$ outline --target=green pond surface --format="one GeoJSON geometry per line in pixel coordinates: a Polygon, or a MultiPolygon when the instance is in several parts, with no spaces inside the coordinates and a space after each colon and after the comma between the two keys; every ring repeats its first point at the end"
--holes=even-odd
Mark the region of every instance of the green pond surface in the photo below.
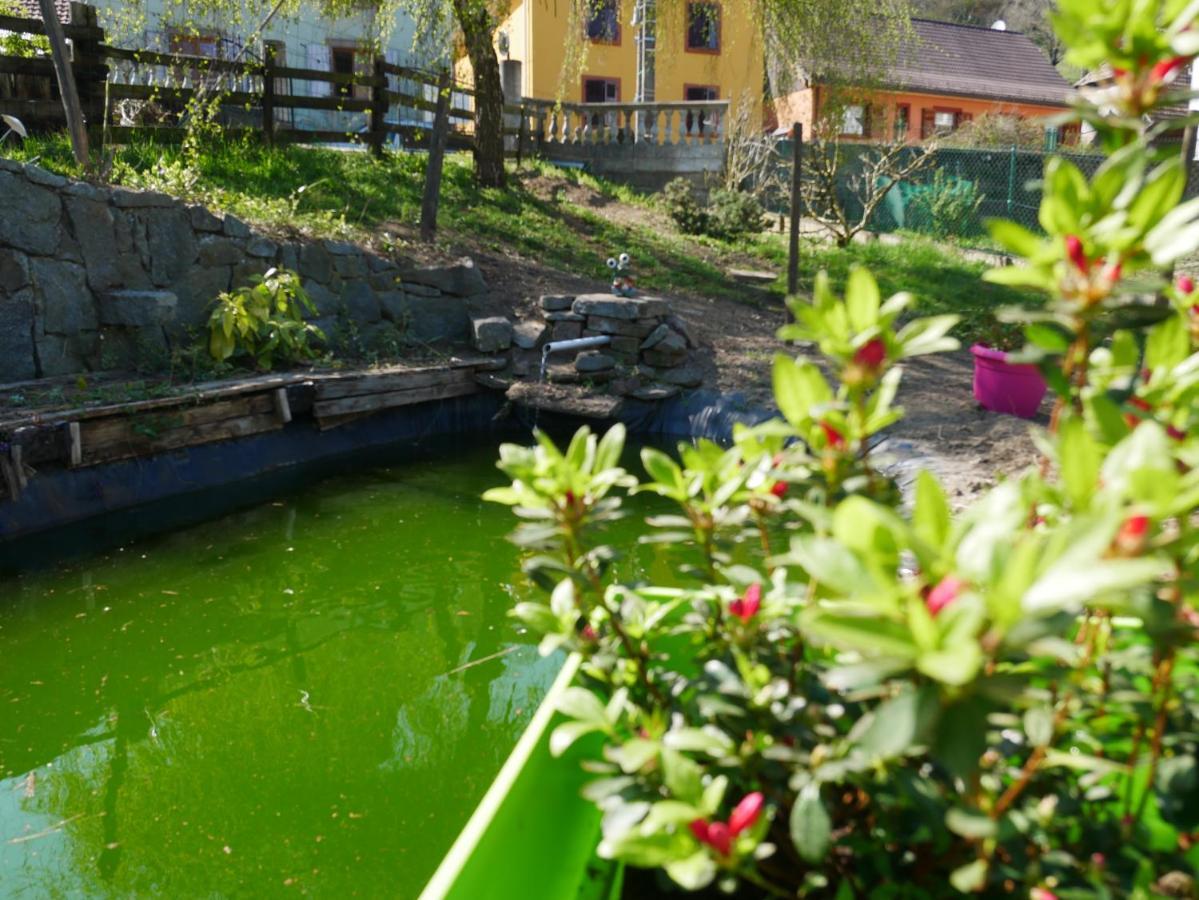
{"type": "MultiPolygon", "coordinates": [[[[509,509],[480,501],[482,491],[501,482],[492,439],[461,438],[394,465],[356,468],[212,520],[0,579],[0,897],[113,897],[416,896],[464,824],[552,682],[561,660],[542,659],[506,614],[514,599],[534,592],[520,572],[520,552],[504,539],[514,522],[509,509]]],[[[667,561],[643,547],[623,565],[668,580],[667,561]]]]}

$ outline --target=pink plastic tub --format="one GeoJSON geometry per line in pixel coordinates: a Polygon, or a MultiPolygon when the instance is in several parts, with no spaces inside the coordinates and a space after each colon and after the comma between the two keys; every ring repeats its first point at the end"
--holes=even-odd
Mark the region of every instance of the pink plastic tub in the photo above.
{"type": "Polygon", "coordinates": [[[1034,365],[1009,363],[1005,352],[977,344],[970,348],[974,358],[973,392],[978,403],[987,409],[1024,418],[1034,418],[1047,389],[1047,383],[1034,365]]]}

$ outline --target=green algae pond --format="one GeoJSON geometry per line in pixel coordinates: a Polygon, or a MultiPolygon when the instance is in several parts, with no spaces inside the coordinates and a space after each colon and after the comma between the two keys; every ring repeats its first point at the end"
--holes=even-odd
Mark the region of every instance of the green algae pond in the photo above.
{"type": "MultiPolygon", "coordinates": [[[[234,513],[141,538],[123,539],[122,529],[155,530],[142,512],[102,533],[109,547],[83,556],[69,538],[51,536],[3,562],[11,570],[0,578],[0,897],[110,897],[417,896],[510,751],[556,674],[560,659],[542,659],[506,613],[516,598],[534,592],[520,571],[520,552],[504,538],[514,524],[509,509],[481,501],[482,491],[502,482],[492,438],[456,438],[389,465],[365,465],[257,500],[234,513]]],[[[622,564],[666,580],[668,562],[645,545],[622,564]]]]}

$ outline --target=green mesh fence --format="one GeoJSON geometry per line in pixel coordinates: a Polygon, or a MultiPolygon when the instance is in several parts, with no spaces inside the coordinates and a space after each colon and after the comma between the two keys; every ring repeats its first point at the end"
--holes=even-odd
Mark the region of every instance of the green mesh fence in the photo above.
{"type": "MultiPolygon", "coordinates": [[[[1062,153],[1053,154],[1019,149],[974,149],[942,148],[935,151],[931,163],[912,178],[892,188],[867,225],[874,232],[910,231],[940,238],[973,239],[986,244],[984,220],[997,217],[1011,219],[1039,232],[1037,213],[1041,199],[1041,184],[1045,162],[1050,155],[1059,155],[1071,160],[1089,177],[1104,159],[1100,154],[1062,153]]],[[[848,185],[861,173],[860,153],[869,151],[844,145],[838,195],[851,220],[861,216],[861,204],[848,185]]],[[[791,148],[788,140],[779,144],[779,184],[789,184],[791,148]]],[[[778,192],[766,198],[766,205],[772,212],[785,212],[789,199],[778,192]]],[[[817,148],[804,146],[805,157],[817,148]]]]}

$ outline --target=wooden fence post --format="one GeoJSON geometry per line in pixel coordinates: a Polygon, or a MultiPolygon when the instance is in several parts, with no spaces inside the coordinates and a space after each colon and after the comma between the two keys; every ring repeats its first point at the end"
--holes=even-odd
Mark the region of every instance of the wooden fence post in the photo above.
{"type": "Polygon", "coordinates": [[[89,167],[89,151],[86,124],[62,26],[53,0],[38,0],[55,70],[76,163],[86,171],[89,167]]]}
{"type": "Polygon", "coordinates": [[[448,137],[451,84],[450,72],[448,68],[443,70],[439,79],[435,115],[429,153],[421,212],[421,240],[427,242],[432,242],[435,233],[444,153],[448,137]]]}
{"type": "Polygon", "coordinates": [[[388,107],[388,101],[387,80],[385,68],[385,61],[383,57],[376,57],[373,68],[374,78],[371,89],[370,133],[369,138],[372,154],[377,158],[382,158],[385,136],[385,119],[388,107]]]}
{"type": "Polygon", "coordinates": [[[275,87],[276,49],[273,44],[267,44],[264,48],[263,86],[261,107],[262,113],[262,126],[265,143],[269,147],[273,147],[275,143],[275,87]]]}
{"type": "Polygon", "coordinates": [[[523,102],[520,106],[519,121],[517,137],[517,147],[516,162],[518,171],[523,163],[523,156],[526,143],[527,125],[527,111],[523,102]]]}
{"type": "Polygon", "coordinates": [[[787,292],[790,297],[798,293],[799,259],[799,235],[801,219],[801,186],[803,127],[801,123],[794,123],[792,130],[792,162],[791,185],[787,292]]]}

